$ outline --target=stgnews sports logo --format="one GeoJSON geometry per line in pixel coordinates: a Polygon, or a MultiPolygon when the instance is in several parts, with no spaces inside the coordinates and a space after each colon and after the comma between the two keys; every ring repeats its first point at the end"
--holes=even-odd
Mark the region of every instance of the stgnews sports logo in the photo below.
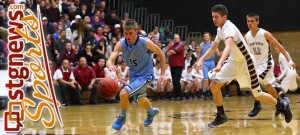
{"type": "Polygon", "coordinates": [[[42,118],[43,125],[47,128],[54,128],[57,118],[62,128],[63,126],[63,122],[59,110],[60,104],[56,99],[48,63],[48,60],[43,32],[39,7],[37,7],[37,18],[31,10],[25,8],[25,6],[21,4],[11,4],[8,9],[7,14],[9,20],[8,23],[9,26],[8,31],[8,47],[9,51],[8,60],[8,71],[9,81],[5,84],[8,91],[8,97],[10,100],[7,106],[7,110],[3,113],[4,123],[4,128],[6,132],[20,132],[24,128],[25,116],[33,121],[38,121],[42,118]],[[33,100],[25,97],[25,94],[22,89],[26,80],[28,80],[32,73],[35,78],[32,84],[34,91],[32,97],[41,101],[37,103],[33,100]],[[25,67],[23,60],[25,56],[33,60],[29,63],[29,67],[25,67]],[[25,43],[30,43],[34,46],[27,50],[29,51],[24,51],[25,43]],[[43,113],[51,114],[47,117],[43,116],[43,113]]]}

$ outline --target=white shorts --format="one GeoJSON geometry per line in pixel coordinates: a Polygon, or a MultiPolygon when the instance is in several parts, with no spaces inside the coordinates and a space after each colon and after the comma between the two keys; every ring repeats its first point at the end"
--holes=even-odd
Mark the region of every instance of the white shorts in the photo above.
{"type": "MultiPolygon", "coordinates": [[[[240,86],[240,88],[250,88],[251,90],[251,82],[250,73],[249,73],[246,60],[244,61],[235,61],[230,59],[229,58],[223,66],[222,65],[221,71],[217,73],[217,72],[211,70],[210,72],[209,70],[209,78],[213,81],[217,83],[224,83],[229,84],[232,80],[236,78],[240,86]]],[[[261,90],[257,91],[258,90],[252,90],[253,95],[256,97],[261,95],[262,93],[262,91],[261,90]]],[[[253,64],[255,68],[256,69],[257,69],[256,61],[252,55],[250,55],[252,58],[253,64]]],[[[258,78],[257,70],[256,70],[256,74],[258,78]]]]}
{"type": "MultiPolygon", "coordinates": [[[[274,72],[274,62],[272,59],[272,65],[268,72],[267,73],[264,79],[262,80],[259,76],[259,82],[263,85],[271,84],[274,88],[276,84],[276,80],[275,78],[273,70],[274,72]]],[[[258,76],[262,73],[267,69],[267,63],[263,64],[258,65],[258,74],[259,72],[258,76]]]]}
{"type": "Polygon", "coordinates": [[[286,93],[289,90],[293,91],[297,90],[298,86],[296,78],[297,76],[296,70],[294,69],[288,69],[288,71],[285,76],[282,80],[281,82],[281,86],[282,90],[286,93]]]}

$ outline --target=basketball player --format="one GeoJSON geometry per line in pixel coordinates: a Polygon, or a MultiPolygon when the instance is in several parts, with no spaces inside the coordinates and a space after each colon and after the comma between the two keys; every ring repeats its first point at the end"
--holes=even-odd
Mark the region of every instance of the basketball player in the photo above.
{"type": "MultiPolygon", "coordinates": [[[[154,75],[155,80],[154,80],[152,84],[154,86],[149,88],[152,88],[150,89],[157,90],[158,100],[162,100],[163,101],[167,100],[163,95],[162,96],[163,92],[164,89],[165,87],[167,92],[166,94],[170,101],[171,96],[170,98],[171,92],[171,80],[169,76],[170,76],[170,70],[166,69],[165,74],[168,79],[167,78],[167,83],[164,88],[163,83],[162,85],[160,78],[161,72],[160,60],[156,61],[155,67],[153,67],[154,75]]],[[[166,63],[166,68],[168,67],[166,63]]]]}
{"type": "Polygon", "coordinates": [[[133,98],[137,99],[138,104],[147,111],[147,117],[144,122],[144,126],[148,126],[152,123],[153,119],[159,112],[159,108],[153,108],[150,102],[146,97],[146,87],[152,82],[153,78],[153,61],[151,57],[151,52],[153,52],[160,57],[161,65],[161,79],[165,85],[167,79],[165,75],[165,56],[162,50],[150,40],[146,38],[138,36],[138,27],[137,22],[131,19],[125,21],[123,26],[125,38],[120,40],[116,45],[114,49],[107,62],[107,67],[111,70],[116,71],[116,68],[113,63],[121,51],[122,53],[122,57],[126,64],[129,68],[130,74],[130,84],[122,89],[120,93],[120,99],[121,111],[115,123],[113,123],[112,128],[117,129],[115,130],[120,130],[125,122],[126,118],[126,114],[129,104],[129,97],[133,97],[133,98]]]}
{"type": "MultiPolygon", "coordinates": [[[[283,93],[285,93],[289,90],[296,90],[298,88],[297,79],[297,73],[295,69],[290,67],[289,64],[288,60],[286,59],[285,58],[283,54],[280,50],[279,47],[276,47],[275,50],[279,55],[278,61],[280,66],[281,73],[277,78],[276,76],[276,81],[279,82],[280,82],[280,87],[283,93]]],[[[288,55],[289,57],[289,54],[288,55]]]]}
{"type": "MultiPolygon", "coordinates": [[[[280,100],[278,95],[276,91],[273,87],[276,83],[275,77],[273,73],[274,69],[274,62],[272,57],[271,52],[270,44],[279,49],[279,50],[285,57],[287,61],[290,61],[291,59],[289,55],[287,55],[286,51],[282,45],[273,37],[271,33],[263,29],[258,27],[259,21],[259,15],[255,13],[250,13],[246,16],[248,28],[251,30],[246,33],[246,34],[244,38],[250,50],[251,54],[255,56],[259,78],[259,82],[263,85],[264,89],[275,98],[278,100],[280,100]]],[[[257,100],[255,100],[254,107],[252,111],[248,113],[249,118],[250,117],[254,117],[260,112],[262,108],[260,102],[257,100]]]]}
{"type": "Polygon", "coordinates": [[[188,99],[192,99],[193,97],[192,92],[196,91],[194,89],[198,88],[198,78],[196,78],[193,70],[194,70],[192,66],[188,66],[187,69],[183,70],[182,75],[181,82],[183,85],[184,94],[184,98],[188,99]]]}
{"type": "Polygon", "coordinates": [[[242,35],[236,26],[226,18],[228,14],[226,6],[219,4],[211,8],[213,21],[216,26],[218,26],[216,38],[212,47],[198,60],[197,65],[201,69],[203,65],[203,61],[210,57],[214,53],[218,47],[220,41],[223,40],[225,44],[225,48],[219,61],[216,67],[213,71],[209,71],[209,76],[212,81],[211,86],[210,86],[213,94],[213,98],[214,102],[217,107],[217,115],[214,121],[208,124],[209,127],[215,127],[228,121],[228,120],[223,108],[222,98],[222,94],[220,89],[224,84],[229,83],[236,77],[241,86],[246,87],[250,86],[253,95],[257,100],[262,101],[275,106],[280,109],[283,114],[285,115],[285,119],[288,124],[292,120],[292,114],[290,108],[289,102],[282,100],[278,101],[269,94],[261,91],[256,70],[255,57],[251,56],[250,51],[242,35]],[[227,63],[222,66],[222,65],[228,57],[227,63]]]}

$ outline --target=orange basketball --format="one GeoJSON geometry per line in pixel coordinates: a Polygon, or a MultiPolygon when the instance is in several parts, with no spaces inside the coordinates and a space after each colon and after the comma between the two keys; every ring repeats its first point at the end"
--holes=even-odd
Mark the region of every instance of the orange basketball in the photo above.
{"type": "Polygon", "coordinates": [[[112,79],[113,78],[103,78],[103,80],[102,78],[98,84],[98,93],[99,93],[101,97],[108,99],[113,97],[117,95],[118,91],[118,85],[117,81],[112,79]]]}

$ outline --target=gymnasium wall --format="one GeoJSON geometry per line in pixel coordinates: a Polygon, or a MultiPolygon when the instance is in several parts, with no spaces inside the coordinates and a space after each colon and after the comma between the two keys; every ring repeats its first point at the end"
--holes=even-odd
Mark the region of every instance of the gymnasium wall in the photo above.
{"type": "Polygon", "coordinates": [[[228,9],[229,13],[229,19],[236,24],[239,29],[243,32],[246,32],[248,29],[246,23],[245,16],[250,12],[255,12],[259,14],[261,18],[261,27],[271,31],[288,30],[300,30],[300,0],[134,0],[136,5],[140,7],[142,6],[148,8],[148,13],[159,13],[162,19],[175,19],[175,25],[188,25],[188,31],[197,31],[201,32],[208,31],[215,33],[217,28],[213,25],[211,17],[211,7],[217,4],[221,3],[226,5],[228,9]]]}

